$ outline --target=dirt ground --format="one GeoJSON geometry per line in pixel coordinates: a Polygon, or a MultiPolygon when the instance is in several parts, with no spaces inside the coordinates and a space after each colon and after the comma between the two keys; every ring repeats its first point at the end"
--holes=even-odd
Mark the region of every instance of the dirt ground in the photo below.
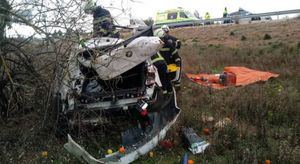
{"type": "MultiPolygon", "coordinates": [[[[174,142],[174,147],[168,150],[158,147],[153,150],[154,154],[153,159],[146,155],[133,163],[178,163],[186,151],[196,163],[262,163],[266,160],[270,160],[274,163],[300,163],[300,50],[300,19],[283,21],[236,25],[228,25],[180,28],[171,30],[171,33],[182,41],[182,47],[179,53],[183,59],[183,73],[197,73],[201,72],[214,73],[221,73],[224,66],[243,66],[254,69],[273,72],[281,75],[277,78],[272,79],[267,82],[250,85],[245,87],[231,88],[219,91],[200,86],[189,81],[183,74],[181,90],[177,93],[179,106],[182,110],[180,119],[166,137],[174,142]],[[192,155],[183,147],[180,137],[180,130],[183,126],[194,128],[198,135],[206,139],[211,145],[204,154],[192,155]],[[215,123],[225,118],[230,119],[230,123],[222,128],[215,128],[215,123]],[[209,128],[210,135],[204,135],[203,128],[209,128]],[[207,116],[214,120],[206,120],[207,116]]],[[[78,163],[78,161],[64,150],[63,145],[66,141],[56,138],[51,130],[42,128],[42,124],[48,124],[42,107],[32,111],[40,111],[26,113],[20,118],[12,118],[5,122],[0,122],[0,163],[78,163]],[[42,155],[43,150],[48,153],[47,157],[42,155]]]]}

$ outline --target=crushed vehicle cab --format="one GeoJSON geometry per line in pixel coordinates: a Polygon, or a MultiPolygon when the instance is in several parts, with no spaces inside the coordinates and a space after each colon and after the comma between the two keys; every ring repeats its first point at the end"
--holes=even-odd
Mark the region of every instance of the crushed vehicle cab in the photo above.
{"type": "MultiPolygon", "coordinates": [[[[64,131],[68,138],[68,143],[65,144],[65,148],[79,159],[89,163],[129,163],[135,160],[141,155],[145,154],[157,145],[159,141],[163,139],[171,125],[174,124],[181,110],[177,107],[175,89],[173,95],[164,96],[161,91],[161,85],[157,70],[152,64],[150,59],[162,46],[162,41],[157,37],[153,36],[151,26],[149,28],[134,36],[126,40],[105,37],[93,38],[86,41],[83,45],[78,47],[74,53],[72,53],[68,61],[68,65],[63,72],[62,79],[58,81],[57,89],[55,93],[54,104],[55,111],[58,111],[59,120],[57,126],[57,130],[64,131]],[[86,124],[89,126],[97,126],[102,123],[99,118],[106,117],[114,117],[121,114],[123,118],[128,118],[132,121],[126,130],[120,131],[120,145],[124,146],[127,151],[123,154],[117,152],[102,157],[98,159],[89,154],[85,149],[74,141],[71,127],[86,124]],[[81,115],[80,119],[74,119],[75,115],[81,115]]],[[[125,120],[119,125],[123,127],[125,120]]],[[[119,124],[117,121],[111,124],[119,124]]]]}

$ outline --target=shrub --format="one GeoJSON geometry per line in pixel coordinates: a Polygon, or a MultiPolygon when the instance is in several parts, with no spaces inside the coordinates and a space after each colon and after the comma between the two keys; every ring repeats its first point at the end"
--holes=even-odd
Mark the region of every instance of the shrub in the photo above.
{"type": "Polygon", "coordinates": [[[244,36],[244,35],[241,37],[241,41],[244,41],[248,39],[244,36]]]}
{"type": "Polygon", "coordinates": [[[200,42],[196,39],[198,38],[194,38],[193,37],[192,42],[200,42]]]}
{"type": "Polygon", "coordinates": [[[265,34],[264,36],[264,40],[269,40],[273,38],[269,35],[269,34],[265,34]]]}
{"type": "Polygon", "coordinates": [[[235,34],[232,30],[230,33],[230,36],[234,36],[235,34]]]}

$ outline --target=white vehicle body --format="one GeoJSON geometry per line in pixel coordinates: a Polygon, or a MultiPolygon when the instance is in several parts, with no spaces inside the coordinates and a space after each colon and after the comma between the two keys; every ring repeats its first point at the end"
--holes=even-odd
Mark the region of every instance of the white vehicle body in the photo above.
{"type": "MultiPolygon", "coordinates": [[[[163,97],[160,91],[161,84],[157,70],[152,64],[150,59],[162,46],[162,42],[158,37],[138,35],[126,40],[102,37],[89,39],[82,45],[78,47],[68,60],[68,65],[64,72],[62,79],[57,91],[54,103],[55,111],[58,111],[66,121],[66,124],[75,124],[79,122],[72,119],[71,115],[83,112],[87,113],[90,112],[96,113],[106,111],[112,112],[119,111],[135,112],[141,110],[149,110],[147,117],[151,125],[143,129],[143,122],[138,120],[136,124],[126,131],[121,133],[122,143],[126,148],[127,152],[123,155],[116,153],[101,159],[96,159],[86,151],[72,139],[71,135],[68,134],[68,143],[64,146],[69,152],[85,162],[92,163],[128,163],[133,161],[141,155],[145,154],[157,145],[159,141],[163,139],[167,131],[176,121],[180,111],[176,103],[175,89],[173,96],[163,97]]],[[[96,125],[99,120],[99,115],[94,117],[81,118],[79,124],[89,124],[96,125]]],[[[60,126],[60,120],[57,125],[60,126]]]]}

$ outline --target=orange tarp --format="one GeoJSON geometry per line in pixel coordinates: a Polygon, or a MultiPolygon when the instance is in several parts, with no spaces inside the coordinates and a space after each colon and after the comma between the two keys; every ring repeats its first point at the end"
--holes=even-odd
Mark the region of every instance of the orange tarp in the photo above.
{"type": "Polygon", "coordinates": [[[266,81],[270,78],[273,77],[277,77],[280,75],[278,74],[268,72],[260,71],[255,70],[244,67],[224,67],[224,72],[227,76],[227,81],[229,81],[225,84],[222,84],[219,79],[220,75],[221,74],[196,74],[198,75],[192,74],[186,74],[188,78],[194,82],[204,86],[207,86],[216,89],[221,89],[226,88],[230,86],[243,86],[260,81],[266,81]]]}

